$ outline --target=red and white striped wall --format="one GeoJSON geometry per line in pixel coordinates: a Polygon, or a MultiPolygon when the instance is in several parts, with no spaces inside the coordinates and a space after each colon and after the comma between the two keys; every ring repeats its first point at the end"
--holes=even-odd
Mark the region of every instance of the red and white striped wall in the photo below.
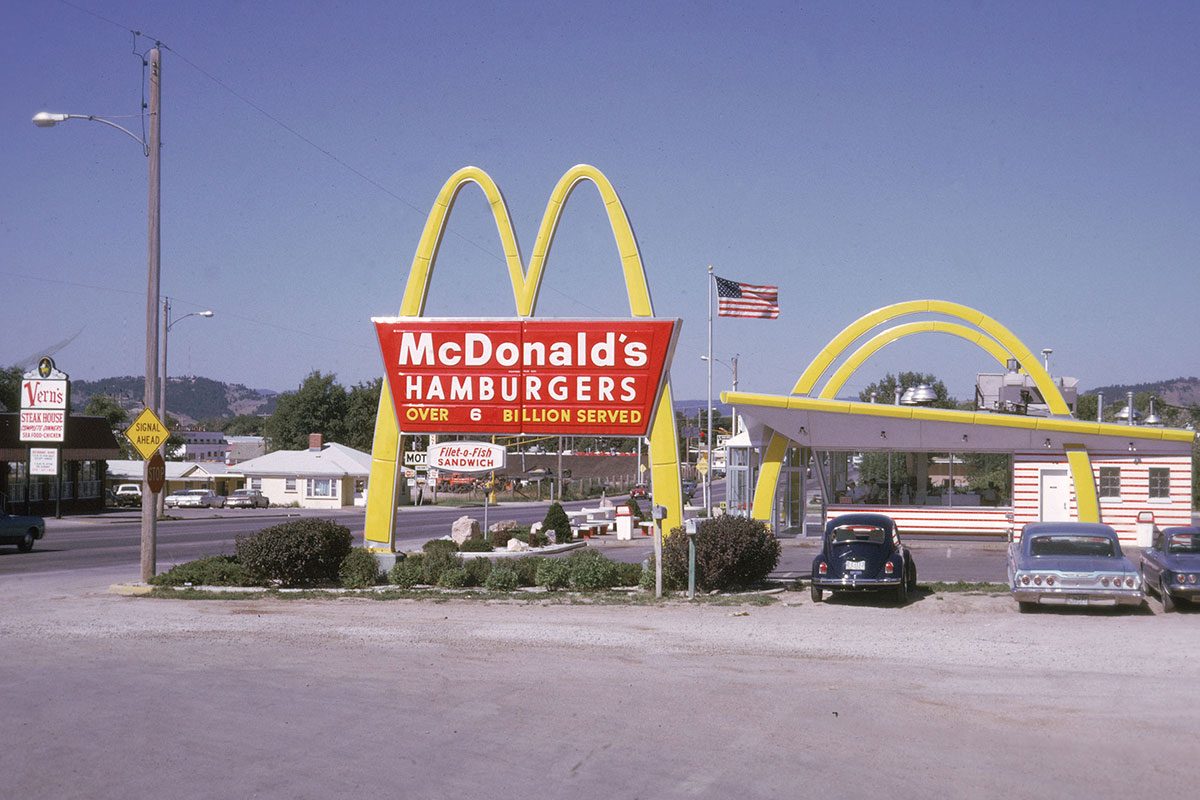
{"type": "MultiPolygon", "coordinates": [[[[1106,467],[1120,468],[1120,496],[1100,498],[1101,521],[1113,527],[1124,542],[1134,542],[1139,512],[1151,512],[1156,526],[1191,525],[1191,504],[1192,464],[1189,455],[1157,455],[1134,452],[1088,452],[1098,492],[1100,469],[1106,467]],[[1149,498],[1149,471],[1151,467],[1169,468],[1169,498],[1149,498]]],[[[1061,471],[1068,468],[1065,456],[1033,451],[1014,453],[1013,482],[1013,524],[1018,533],[1023,525],[1043,519],[1042,480],[1046,471],[1061,471]]],[[[1077,517],[1076,495],[1072,486],[1069,495],[1069,511],[1071,520],[1077,517]]]]}
{"type": "Polygon", "coordinates": [[[962,537],[995,538],[1006,537],[1010,524],[1007,516],[1013,510],[1008,507],[986,506],[902,506],[843,504],[832,504],[827,507],[827,520],[845,513],[878,513],[887,515],[895,521],[902,535],[909,533],[962,537]]]}

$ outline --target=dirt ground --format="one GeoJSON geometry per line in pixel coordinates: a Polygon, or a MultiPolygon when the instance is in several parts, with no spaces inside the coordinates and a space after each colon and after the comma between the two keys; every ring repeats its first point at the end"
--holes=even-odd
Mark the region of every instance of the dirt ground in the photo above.
{"type": "Polygon", "coordinates": [[[0,588],[6,610],[0,622],[0,798],[176,797],[631,798],[920,797],[1115,797],[1173,795],[1184,785],[1200,728],[1200,613],[1115,613],[1066,611],[1021,615],[1007,596],[926,594],[902,609],[855,599],[815,605],[797,591],[772,606],[626,606],[460,601],[183,601],[116,597],[101,591],[27,584],[0,588]]]}

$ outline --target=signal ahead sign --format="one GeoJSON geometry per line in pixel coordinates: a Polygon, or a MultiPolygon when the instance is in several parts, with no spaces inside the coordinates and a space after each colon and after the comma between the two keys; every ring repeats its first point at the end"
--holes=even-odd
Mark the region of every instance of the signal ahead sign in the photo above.
{"type": "Polygon", "coordinates": [[[169,432],[151,409],[145,407],[125,432],[126,437],[146,461],[159,449],[169,436],[169,432]]]}

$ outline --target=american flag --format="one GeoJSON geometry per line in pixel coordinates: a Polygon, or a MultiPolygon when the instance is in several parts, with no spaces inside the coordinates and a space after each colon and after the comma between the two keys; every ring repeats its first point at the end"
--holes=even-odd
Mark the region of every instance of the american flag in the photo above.
{"type": "Polygon", "coordinates": [[[778,295],[778,286],[752,285],[714,276],[717,285],[718,299],[718,315],[729,317],[758,318],[774,319],[779,316],[778,295]]]}

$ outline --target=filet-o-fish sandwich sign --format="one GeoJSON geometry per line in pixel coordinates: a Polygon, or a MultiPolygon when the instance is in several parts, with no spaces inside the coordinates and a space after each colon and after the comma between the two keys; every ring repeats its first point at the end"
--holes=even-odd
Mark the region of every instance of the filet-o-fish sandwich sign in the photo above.
{"type": "Polygon", "coordinates": [[[445,319],[398,317],[374,319],[399,428],[404,432],[447,432],[645,436],[649,431],[682,321],[655,319],[581,320],[493,319],[445,319]]]}

